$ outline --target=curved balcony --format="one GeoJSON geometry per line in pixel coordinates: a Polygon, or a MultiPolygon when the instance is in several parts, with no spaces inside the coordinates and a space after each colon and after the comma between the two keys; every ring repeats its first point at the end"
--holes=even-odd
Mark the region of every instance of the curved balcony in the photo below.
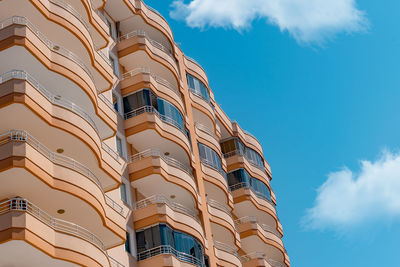
{"type": "Polygon", "coordinates": [[[137,0],[125,0],[120,2],[116,1],[107,1],[105,7],[110,13],[110,15],[118,21],[124,18],[120,15],[126,13],[127,9],[133,14],[139,15],[143,19],[145,23],[153,27],[159,31],[168,39],[171,44],[174,44],[173,34],[169,25],[167,22],[159,12],[146,5],[143,1],[137,0]]]}
{"type": "Polygon", "coordinates": [[[214,251],[215,255],[218,260],[218,264],[219,266],[230,267],[240,267],[242,266],[241,259],[238,253],[236,248],[230,246],[224,243],[220,242],[214,240],[214,251]]]}
{"type": "Polygon", "coordinates": [[[184,59],[184,63],[188,69],[194,72],[200,76],[205,83],[207,86],[208,84],[208,78],[204,70],[198,62],[197,62],[193,59],[189,57],[185,56],[184,59]]]}
{"type": "MultiPolygon", "coordinates": [[[[206,115],[207,120],[208,124],[210,124],[214,125],[215,123],[215,115],[213,107],[210,102],[209,102],[203,98],[203,97],[192,90],[190,88],[190,96],[194,112],[195,117],[199,117],[202,115],[196,113],[201,113],[206,115]]],[[[201,121],[206,121],[206,119],[202,117],[201,121]]]]}
{"type": "MultiPolygon", "coordinates": [[[[38,9],[49,21],[52,21],[64,27],[78,38],[86,47],[92,58],[92,61],[98,61],[99,66],[102,71],[106,71],[110,74],[111,61],[96,47],[105,47],[108,42],[107,31],[106,33],[107,27],[103,21],[99,17],[98,13],[94,12],[92,8],[87,8],[89,5],[88,1],[84,1],[80,3],[73,2],[74,6],[62,0],[47,0],[49,1],[39,0],[39,2],[34,3],[31,1],[34,7],[38,9]],[[106,66],[101,66],[104,64],[110,65],[110,67],[106,66]],[[93,12],[87,13],[86,9],[93,12]]],[[[25,4],[21,3],[21,6],[28,7],[29,3],[25,4]]]]}
{"type": "Polygon", "coordinates": [[[153,72],[148,68],[140,67],[142,68],[136,68],[127,72],[122,75],[121,86],[122,91],[121,95],[126,95],[139,89],[146,88],[150,88],[160,96],[165,99],[171,102],[180,109],[181,113],[186,114],[181,94],[179,91],[178,87],[172,84],[167,80],[158,75],[153,72]]]}
{"type": "Polygon", "coordinates": [[[151,148],[152,144],[156,143],[162,151],[166,151],[175,158],[187,165],[190,165],[191,153],[191,145],[186,132],[186,129],[176,121],[160,113],[152,106],[143,106],[124,115],[125,123],[125,133],[128,142],[134,145],[134,147],[140,151],[151,148]]]}
{"type": "Polygon", "coordinates": [[[163,195],[153,195],[153,196],[137,201],[133,207],[133,216],[135,229],[140,229],[159,223],[166,223],[173,227],[174,229],[189,233],[201,241],[203,246],[207,243],[202,225],[198,216],[198,212],[179,203],[171,201],[171,200],[163,195]]]}
{"type": "MultiPolygon", "coordinates": [[[[1,41],[10,40],[11,45],[17,45],[21,41],[17,41],[22,38],[24,39],[24,47],[49,69],[66,77],[78,84],[91,98],[95,103],[97,92],[93,76],[89,69],[83,63],[79,58],[66,49],[54,44],[36,29],[26,18],[15,16],[0,23],[1,41]]],[[[17,46],[14,50],[8,46],[1,49],[3,54],[2,61],[5,62],[12,62],[10,58],[16,58],[18,53],[19,57],[24,53],[17,46]]],[[[28,66],[32,64],[38,65],[36,62],[32,63],[28,61],[24,61],[28,66]]]]}
{"type": "Polygon", "coordinates": [[[281,235],[275,229],[269,225],[260,223],[255,216],[247,216],[236,220],[235,222],[238,230],[240,234],[242,242],[242,249],[247,252],[260,250],[271,259],[283,263],[285,259],[285,249],[283,243],[281,239],[281,235]]]}
{"type": "Polygon", "coordinates": [[[30,266],[41,265],[53,265],[62,266],[62,261],[66,261],[88,266],[112,266],[116,261],[108,257],[104,244],[97,236],[85,228],[73,223],[60,219],[55,218],[32,203],[25,199],[19,198],[13,198],[0,203],[0,218],[3,222],[0,231],[7,234],[2,236],[0,253],[3,263],[27,266],[28,262],[30,266]],[[18,253],[38,250],[35,254],[39,254],[41,257],[31,257],[27,258],[9,256],[15,254],[13,247],[17,240],[22,240],[27,243],[18,246],[18,253]],[[39,253],[40,250],[46,254],[39,253]],[[26,234],[21,235],[21,231],[26,234]]]}
{"type": "MultiPolygon", "coordinates": [[[[74,78],[83,79],[87,86],[91,86],[100,92],[111,88],[114,77],[112,67],[105,62],[103,58],[95,51],[92,46],[87,46],[78,38],[67,29],[56,23],[51,22],[42,16],[40,12],[34,6],[28,14],[33,21],[24,16],[13,16],[2,21],[3,26],[7,29],[10,27],[18,28],[14,31],[14,35],[19,36],[14,38],[17,45],[19,43],[17,38],[19,37],[29,38],[30,34],[26,31],[20,29],[22,25],[26,27],[37,37],[30,41],[39,39],[42,47],[31,47],[29,42],[22,42],[28,50],[32,49],[31,53],[38,52],[43,58],[37,58],[47,64],[49,69],[53,68],[61,74],[72,72],[75,74],[74,78]],[[59,66],[50,64],[49,60],[61,59],[67,58],[80,68],[80,73],[76,68],[67,68],[63,65],[59,66]],[[38,29],[47,29],[46,36],[38,29]],[[85,72],[87,77],[82,76],[81,72],[85,72]],[[60,55],[55,57],[54,53],[60,55]],[[62,69],[61,66],[66,68],[66,70],[62,69]]],[[[12,33],[3,29],[4,32],[12,33]]]]}
{"type": "Polygon", "coordinates": [[[195,208],[197,205],[197,201],[201,201],[198,195],[197,186],[196,182],[193,176],[191,168],[177,160],[166,155],[155,149],[149,149],[131,156],[130,155],[128,168],[132,185],[139,190],[144,197],[148,197],[159,194],[161,192],[171,192],[171,198],[173,198],[175,202],[183,204],[186,207],[190,207],[195,208]]]}
{"type": "Polygon", "coordinates": [[[290,267],[290,265],[287,265],[281,262],[273,260],[269,258],[268,258],[266,254],[262,252],[255,252],[242,256],[243,267],[290,267]]]}
{"type": "Polygon", "coordinates": [[[282,234],[283,234],[281,227],[279,227],[279,220],[277,216],[275,207],[274,203],[265,196],[253,190],[251,186],[247,183],[243,182],[230,186],[232,197],[233,195],[234,207],[234,212],[237,217],[243,217],[249,214],[256,215],[259,220],[266,224],[271,225],[275,225],[276,229],[282,234]]]}
{"type": "Polygon", "coordinates": [[[0,190],[1,195],[11,197],[17,195],[26,196],[55,213],[58,207],[68,211],[63,215],[65,219],[76,221],[105,240],[108,247],[122,242],[124,236],[123,225],[125,224],[124,209],[104,193],[100,179],[89,169],[84,165],[66,156],[53,152],[25,131],[14,130],[0,135],[0,144],[2,168],[0,175],[3,185],[0,190]],[[53,202],[43,202],[43,198],[34,192],[40,192],[53,202]],[[90,223],[86,218],[92,218],[90,223]],[[79,206],[79,210],[74,209],[79,206]]]}
{"type": "MultiPolygon", "coordinates": [[[[25,199],[19,198],[13,198],[0,203],[0,215],[5,223],[1,227],[8,230],[7,235],[3,235],[3,238],[8,240],[1,240],[2,245],[2,254],[12,247],[12,243],[20,239],[15,237],[12,233],[20,233],[22,229],[31,233],[25,236],[23,240],[27,241],[57,260],[70,261],[82,264],[88,264],[94,266],[117,266],[118,262],[108,256],[103,243],[97,236],[86,229],[73,223],[63,220],[55,218],[38,207],[25,199]],[[43,245],[43,241],[53,247],[50,251],[48,246],[43,245]],[[85,248],[84,252],[78,250],[83,247],[85,248]],[[55,249],[58,254],[53,254],[55,249]]],[[[10,257],[12,254],[12,248],[9,255],[7,252],[2,259],[7,259],[25,265],[24,260],[19,257],[10,257]]],[[[32,251],[31,247],[24,245],[19,245],[18,253],[21,253],[21,248],[32,251]]],[[[45,256],[41,260],[41,264],[50,259],[45,256]]],[[[33,258],[29,258],[30,265],[37,265],[32,262],[33,258]]]]}
{"type": "Polygon", "coordinates": [[[197,136],[200,140],[201,143],[204,143],[218,153],[221,159],[222,159],[222,155],[221,148],[218,138],[215,133],[206,126],[197,122],[196,121],[195,126],[197,136]]]}
{"type": "Polygon", "coordinates": [[[212,223],[224,227],[227,231],[224,230],[218,227],[214,227],[217,229],[213,229],[213,233],[214,239],[218,241],[222,240],[226,243],[232,244],[234,246],[240,247],[240,237],[236,229],[235,223],[233,218],[231,212],[228,207],[215,200],[207,198],[207,205],[210,216],[211,215],[210,219],[212,223]]]}
{"type": "Polygon", "coordinates": [[[156,41],[151,39],[143,30],[136,30],[120,37],[120,40],[117,46],[118,50],[118,55],[120,59],[121,64],[125,66],[129,66],[128,61],[132,60],[132,54],[140,50],[146,52],[149,57],[169,69],[175,77],[177,83],[180,79],[180,74],[177,62],[174,56],[171,51],[166,48],[160,43],[156,41]]]}
{"type": "Polygon", "coordinates": [[[54,150],[60,148],[60,144],[70,143],[71,145],[67,148],[63,148],[67,153],[87,162],[92,168],[97,169],[99,163],[104,171],[98,171],[98,175],[104,178],[103,182],[107,187],[105,188],[116,186],[116,182],[122,172],[125,162],[121,159],[109,157],[107,151],[103,149],[104,145],[102,143],[99,129],[98,129],[95,117],[87,111],[68,99],[55,94],[48,90],[34,79],[31,75],[24,71],[17,70],[13,70],[0,75],[0,88],[2,88],[0,96],[5,106],[0,111],[0,115],[3,114],[1,122],[0,131],[5,131],[9,129],[24,127],[39,137],[53,134],[58,137],[51,140],[51,144],[56,144],[54,150]],[[13,119],[9,118],[6,114],[14,114],[13,119]],[[90,158],[90,162],[85,159],[90,158]],[[32,122],[27,124],[26,121],[32,122]],[[34,114],[31,110],[35,110],[34,114]]]}
{"type": "Polygon", "coordinates": [[[228,186],[226,175],[226,173],[222,170],[221,170],[211,162],[206,159],[201,158],[201,161],[202,173],[205,180],[217,186],[221,189],[228,195],[229,195],[230,190],[228,186]]]}
{"type": "Polygon", "coordinates": [[[250,159],[245,156],[242,152],[238,150],[235,150],[224,154],[223,156],[226,160],[228,171],[228,172],[241,168],[247,169],[245,170],[248,171],[250,175],[261,180],[269,187],[270,187],[270,181],[269,176],[266,172],[264,168],[262,168],[256,164],[250,159]]]}
{"type": "Polygon", "coordinates": [[[191,255],[177,251],[172,247],[168,245],[164,245],[144,251],[137,254],[138,267],[166,266],[172,266],[191,267],[195,266],[204,267],[204,263],[200,261],[196,258],[191,255]]]}

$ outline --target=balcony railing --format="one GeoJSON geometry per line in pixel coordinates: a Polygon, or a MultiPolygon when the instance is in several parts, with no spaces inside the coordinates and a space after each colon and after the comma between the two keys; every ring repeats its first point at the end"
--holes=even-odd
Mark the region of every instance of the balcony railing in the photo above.
{"type": "Polygon", "coordinates": [[[44,96],[48,100],[52,103],[59,106],[63,107],[77,114],[83,118],[95,129],[97,133],[99,133],[98,129],[94,121],[86,111],[69,100],[61,97],[52,93],[42,86],[34,77],[23,70],[11,70],[11,71],[1,74],[0,79],[0,84],[8,81],[13,79],[24,80],[28,82],[44,96]]]}
{"type": "Polygon", "coordinates": [[[271,226],[266,224],[259,223],[257,217],[253,216],[246,216],[235,220],[235,224],[238,225],[244,224],[245,223],[249,223],[258,224],[264,231],[269,232],[280,238],[282,238],[282,235],[275,229],[271,226]]]}
{"type": "Polygon", "coordinates": [[[216,249],[224,251],[235,256],[240,260],[241,260],[240,255],[238,253],[236,248],[227,244],[214,240],[213,242],[216,249]]]}
{"type": "Polygon", "coordinates": [[[206,133],[212,137],[218,142],[219,142],[218,138],[213,131],[206,126],[200,123],[196,122],[195,124],[196,128],[206,133]]]}
{"type": "Polygon", "coordinates": [[[224,205],[221,203],[215,200],[207,198],[207,203],[212,207],[220,210],[224,212],[230,216],[231,218],[232,216],[231,211],[224,205]]]}
{"type": "Polygon", "coordinates": [[[126,79],[132,77],[133,77],[138,74],[145,74],[149,75],[158,83],[170,89],[177,94],[180,99],[181,97],[181,96],[177,87],[171,84],[170,82],[163,78],[155,74],[148,68],[147,68],[141,67],[143,68],[136,68],[123,74],[122,77],[122,79],[126,79]]]}
{"type": "MultiPolygon", "coordinates": [[[[220,173],[225,179],[227,182],[227,176],[224,170],[222,169],[217,165],[213,162],[209,160],[204,158],[200,158],[201,163],[208,167],[213,169],[220,173]]],[[[230,190],[228,185],[228,188],[226,189],[230,190]]]]}
{"type": "Polygon", "coordinates": [[[147,113],[152,113],[156,115],[159,118],[166,123],[171,125],[183,132],[186,137],[186,130],[183,125],[180,124],[176,121],[167,116],[164,115],[160,113],[159,112],[155,107],[151,106],[144,106],[137,109],[131,111],[124,114],[124,118],[125,120],[142,114],[147,113]]]}
{"type": "Polygon", "coordinates": [[[95,235],[88,230],[78,225],[59,219],[55,218],[44,211],[32,203],[25,199],[21,198],[13,198],[6,201],[0,203],[0,215],[13,211],[18,211],[25,212],[33,216],[52,228],[57,231],[67,233],[81,238],[93,244],[103,250],[105,249],[103,242],[95,235]]]}
{"type": "Polygon", "coordinates": [[[243,256],[241,256],[242,260],[242,262],[246,262],[250,261],[254,259],[262,259],[269,263],[272,267],[287,267],[287,265],[281,262],[274,260],[271,259],[266,256],[265,253],[261,252],[254,252],[243,256]]]}
{"type": "Polygon", "coordinates": [[[193,218],[200,223],[200,221],[197,212],[191,209],[187,208],[181,204],[174,202],[171,201],[166,197],[162,195],[156,195],[152,196],[134,203],[133,208],[134,210],[138,210],[154,204],[158,204],[165,205],[169,206],[171,209],[177,212],[185,214],[193,218]]]}
{"type": "Polygon", "coordinates": [[[44,211],[34,204],[27,200],[22,198],[11,198],[11,199],[4,201],[0,203],[0,215],[6,214],[6,213],[14,211],[21,212],[25,212],[29,214],[42,222],[53,229],[58,232],[66,233],[83,239],[91,243],[99,248],[104,251],[108,258],[111,264],[111,267],[125,267],[123,265],[113,258],[109,256],[101,239],[91,232],[85,228],[73,223],[60,219],[54,217],[44,211]]]}
{"type": "Polygon", "coordinates": [[[156,48],[162,51],[172,58],[175,61],[174,57],[171,50],[167,49],[165,46],[158,42],[150,38],[149,36],[144,30],[138,29],[139,30],[135,30],[121,36],[119,39],[120,42],[124,40],[129,39],[133,37],[138,36],[143,37],[148,41],[156,48]]]}
{"type": "Polygon", "coordinates": [[[238,155],[243,157],[253,166],[259,169],[265,173],[267,173],[266,172],[263,166],[258,165],[255,161],[247,156],[245,152],[244,154],[241,150],[236,149],[236,150],[231,151],[224,154],[224,158],[229,158],[235,155],[238,155]]]}
{"type": "Polygon", "coordinates": [[[60,46],[56,44],[51,41],[34,26],[26,17],[22,16],[14,16],[4,20],[0,22],[0,30],[11,25],[23,25],[28,27],[46,46],[52,51],[63,56],[64,57],[68,58],[80,66],[89,76],[94,83],[94,78],[91,72],[86,65],[82,62],[80,58],[65,48],[60,46]]]}
{"type": "Polygon", "coordinates": [[[138,261],[144,260],[155,256],[165,254],[169,254],[174,256],[180,261],[185,262],[196,265],[202,267],[204,267],[204,262],[195,257],[191,255],[181,252],[177,251],[172,247],[168,245],[163,245],[138,253],[137,258],[138,261]]]}
{"type": "Polygon", "coordinates": [[[164,160],[167,164],[180,169],[185,172],[191,177],[194,179],[193,176],[192,168],[187,166],[179,161],[171,157],[165,155],[160,151],[156,149],[148,149],[146,150],[141,152],[130,156],[129,159],[129,163],[131,163],[139,161],[145,158],[152,157],[159,157],[164,160]]]}
{"type": "Polygon", "coordinates": [[[273,207],[275,207],[275,203],[271,202],[273,201],[268,198],[268,197],[261,193],[253,189],[253,187],[249,184],[251,183],[246,182],[242,182],[229,186],[229,187],[232,192],[234,191],[242,188],[249,189],[258,197],[263,199],[270,203],[273,207]]]}
{"type": "Polygon", "coordinates": [[[118,204],[106,195],[103,188],[101,183],[97,176],[88,168],[84,165],[80,163],[69,157],[53,152],[41,143],[27,132],[22,130],[11,130],[7,132],[0,135],[0,145],[11,142],[24,142],[28,144],[38,151],[42,155],[55,164],[71,169],[77,172],[86,177],[94,183],[96,184],[103,194],[105,198],[105,202],[112,208],[117,212],[122,215],[124,214],[123,207],[118,204]]]}

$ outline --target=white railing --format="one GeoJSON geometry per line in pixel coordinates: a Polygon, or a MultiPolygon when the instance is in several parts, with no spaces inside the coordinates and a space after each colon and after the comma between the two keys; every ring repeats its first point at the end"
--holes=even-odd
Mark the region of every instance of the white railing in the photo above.
{"type": "MultiPolygon", "coordinates": [[[[48,0],[52,3],[66,10],[76,17],[85,27],[89,34],[93,42],[93,40],[94,40],[92,31],[88,24],[85,20],[80,14],[80,13],[75,10],[71,5],[61,0],[48,0]]],[[[95,51],[105,60],[107,64],[111,66],[112,65],[110,59],[100,50],[94,44],[95,51]]],[[[101,18],[100,12],[96,8],[96,14],[97,12],[101,18]]]]}
{"type": "Polygon", "coordinates": [[[93,244],[103,250],[105,249],[103,242],[95,235],[88,230],[78,225],[59,219],[55,218],[44,211],[32,203],[25,199],[21,198],[13,198],[6,201],[0,203],[0,215],[13,211],[18,211],[25,212],[33,216],[52,228],[57,231],[67,233],[81,238],[93,244]]]}
{"type": "Polygon", "coordinates": [[[0,30],[11,25],[23,25],[28,27],[46,46],[52,51],[63,56],[68,58],[80,66],[89,76],[94,83],[94,78],[92,74],[86,65],[82,62],[80,58],[68,50],[56,44],[51,41],[34,26],[26,17],[22,16],[14,16],[4,20],[0,22],[0,30]]]}
{"type": "Polygon", "coordinates": [[[266,224],[259,223],[259,222],[256,216],[246,216],[235,220],[235,224],[238,225],[240,225],[246,223],[251,223],[259,225],[264,231],[269,232],[280,238],[282,238],[282,235],[275,229],[273,227],[266,224]]]}
{"type": "Polygon", "coordinates": [[[132,77],[133,77],[138,74],[145,74],[149,75],[158,83],[172,90],[173,91],[181,98],[181,96],[177,87],[172,85],[170,82],[163,78],[153,73],[149,68],[142,67],[140,68],[136,68],[132,70],[127,72],[122,75],[122,79],[126,79],[132,77]]]}
{"type": "Polygon", "coordinates": [[[102,142],[102,148],[112,157],[117,161],[119,161],[120,157],[119,153],[117,152],[109,146],[106,143],[102,142]]]}
{"type": "Polygon", "coordinates": [[[181,252],[177,251],[172,247],[169,245],[163,245],[158,247],[157,247],[141,252],[140,251],[137,255],[137,260],[139,261],[143,260],[159,255],[165,254],[169,254],[175,256],[179,261],[186,262],[202,267],[204,266],[204,265],[203,261],[191,255],[181,252]]]}
{"type": "Polygon", "coordinates": [[[281,262],[268,258],[266,254],[262,252],[255,252],[242,256],[241,255],[242,261],[242,262],[246,262],[250,261],[254,259],[262,259],[269,263],[272,267],[287,267],[287,265],[281,262]]]}
{"type": "Polygon", "coordinates": [[[52,151],[42,144],[36,139],[27,132],[22,130],[11,130],[7,132],[0,135],[0,144],[3,144],[11,142],[24,142],[28,144],[38,151],[42,155],[55,164],[71,169],[77,172],[86,177],[94,183],[96,184],[103,194],[105,198],[105,202],[109,205],[116,211],[122,215],[124,212],[122,206],[118,205],[117,203],[113,203],[109,197],[105,195],[104,190],[100,181],[96,175],[88,168],[84,165],[78,162],[71,158],[52,151]]]}
{"type": "Polygon", "coordinates": [[[136,36],[144,37],[147,40],[156,48],[164,52],[174,59],[173,55],[171,50],[167,49],[165,46],[158,42],[150,38],[149,36],[144,30],[138,29],[139,30],[135,30],[121,36],[119,39],[120,43],[123,40],[129,39],[136,36]]]}
{"type": "MultiPolygon", "coordinates": [[[[227,177],[225,171],[221,168],[220,168],[213,162],[207,159],[203,158],[200,159],[200,160],[202,164],[213,169],[221,174],[225,179],[228,184],[227,180],[227,177]]],[[[228,185],[228,189],[229,191],[229,187],[228,185]]]]}
{"type": "Polygon", "coordinates": [[[232,216],[231,211],[224,205],[221,203],[215,200],[207,198],[207,203],[212,207],[220,210],[224,212],[230,216],[231,218],[232,216]]]}
{"type": "Polygon", "coordinates": [[[11,71],[4,73],[0,75],[0,84],[8,81],[14,79],[24,80],[27,81],[36,89],[46,98],[51,102],[56,105],[61,106],[70,110],[77,114],[83,118],[95,129],[97,133],[99,133],[98,129],[93,119],[87,113],[84,109],[78,106],[71,101],[67,99],[60,97],[62,96],[55,95],[42,86],[40,83],[24,70],[11,70],[11,71]]]}
{"type": "Polygon", "coordinates": [[[195,124],[196,128],[206,133],[212,137],[218,142],[219,142],[218,138],[213,131],[206,126],[200,123],[196,122],[195,124]]]}
{"type": "Polygon", "coordinates": [[[110,267],[124,267],[124,265],[119,262],[115,259],[109,255],[108,256],[108,257],[110,261],[110,267]]]}
{"type": "Polygon", "coordinates": [[[235,256],[240,259],[240,257],[238,253],[236,248],[227,244],[214,240],[213,242],[216,249],[224,251],[235,256]]]}
{"type": "Polygon", "coordinates": [[[0,203],[0,215],[2,215],[12,211],[25,212],[29,214],[42,222],[56,231],[69,234],[83,239],[91,243],[101,249],[105,253],[108,258],[110,262],[110,267],[125,267],[123,265],[113,258],[109,256],[101,239],[91,232],[85,228],[73,223],[60,219],[54,217],[44,211],[34,204],[27,200],[22,198],[11,198],[11,199],[4,201],[0,203]]]}
{"type": "Polygon", "coordinates": [[[186,132],[184,126],[180,124],[176,121],[167,116],[160,114],[158,110],[152,106],[144,106],[137,109],[131,111],[124,114],[124,118],[125,120],[142,114],[145,113],[153,113],[163,121],[166,123],[171,125],[180,130],[187,137],[186,132]]]}
{"type": "Polygon", "coordinates": [[[118,113],[115,109],[113,103],[108,99],[101,93],[99,94],[98,95],[99,99],[101,99],[113,112],[118,114],[118,113]]]}
{"type": "Polygon", "coordinates": [[[275,203],[271,202],[273,201],[268,198],[268,197],[261,193],[254,190],[250,183],[246,182],[241,182],[230,186],[229,187],[232,192],[234,191],[242,188],[249,189],[258,197],[263,199],[270,203],[275,209],[275,203]]]}
{"type": "Polygon", "coordinates": [[[187,208],[181,204],[174,202],[171,201],[166,197],[162,195],[155,195],[139,201],[138,200],[135,204],[134,202],[133,208],[134,210],[138,210],[154,204],[158,204],[167,205],[173,210],[187,215],[193,217],[196,221],[200,222],[197,212],[191,209],[187,208]]]}
{"type": "Polygon", "coordinates": [[[171,157],[165,155],[160,151],[156,149],[148,149],[146,150],[141,152],[130,156],[129,159],[129,163],[131,163],[139,161],[145,158],[152,157],[159,157],[164,160],[167,164],[173,166],[182,170],[188,174],[188,175],[194,179],[193,176],[192,168],[187,166],[179,161],[171,157]]]}

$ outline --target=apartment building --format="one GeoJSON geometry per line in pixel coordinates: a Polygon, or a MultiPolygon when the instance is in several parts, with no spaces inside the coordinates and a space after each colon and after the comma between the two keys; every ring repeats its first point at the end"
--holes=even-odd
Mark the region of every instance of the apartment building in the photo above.
{"type": "Polygon", "coordinates": [[[196,61],[185,56],[176,43],[169,25],[163,17],[140,0],[0,0],[0,262],[0,266],[152,266],[246,266],[290,267],[290,261],[282,241],[283,230],[276,211],[276,198],[271,186],[271,170],[258,140],[228,118],[215,101],[205,71],[196,61]]]}

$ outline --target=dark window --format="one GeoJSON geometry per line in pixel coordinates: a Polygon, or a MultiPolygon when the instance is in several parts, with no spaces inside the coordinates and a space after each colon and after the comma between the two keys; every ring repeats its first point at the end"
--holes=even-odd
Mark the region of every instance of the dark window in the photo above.
{"type": "Polygon", "coordinates": [[[130,235],[127,231],[126,234],[126,238],[125,247],[125,251],[128,251],[126,252],[131,253],[131,248],[130,239],[130,235]]]}

